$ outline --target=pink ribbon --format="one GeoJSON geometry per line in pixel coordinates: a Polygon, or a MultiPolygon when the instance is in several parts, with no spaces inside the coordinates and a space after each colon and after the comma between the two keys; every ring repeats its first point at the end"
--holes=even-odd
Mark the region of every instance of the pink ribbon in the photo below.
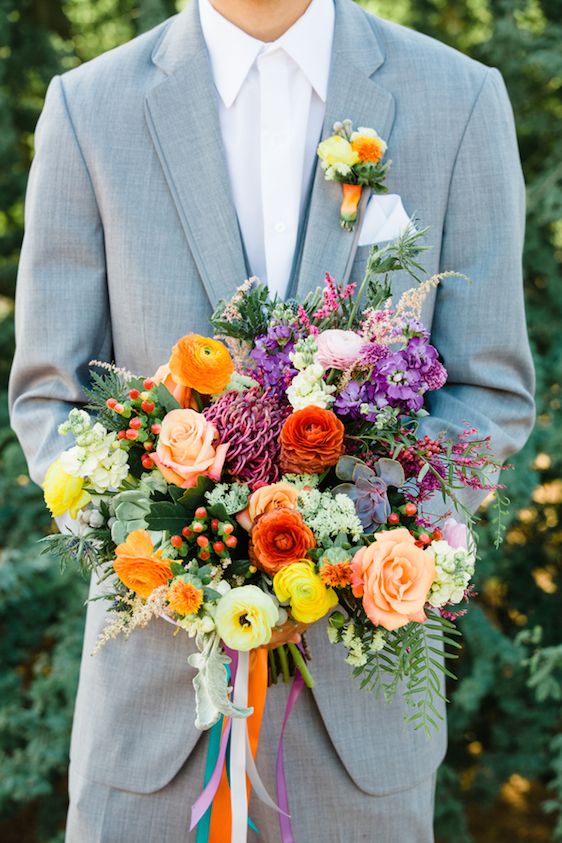
{"type": "Polygon", "coordinates": [[[279,816],[279,824],[282,843],[295,843],[289,811],[288,796],[284,764],[283,740],[287,723],[290,715],[304,686],[304,679],[297,669],[288,697],[278,745],[276,763],[276,772],[277,800],[280,811],[279,816]]]}

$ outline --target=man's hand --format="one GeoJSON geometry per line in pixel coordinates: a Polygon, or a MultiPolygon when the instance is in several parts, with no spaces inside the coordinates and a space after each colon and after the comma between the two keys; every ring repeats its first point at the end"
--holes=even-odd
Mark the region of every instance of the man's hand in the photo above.
{"type": "Polygon", "coordinates": [[[289,618],[281,627],[274,627],[270,641],[263,647],[268,650],[274,649],[284,644],[291,643],[297,644],[300,643],[301,635],[307,628],[308,624],[297,622],[289,618]]]}

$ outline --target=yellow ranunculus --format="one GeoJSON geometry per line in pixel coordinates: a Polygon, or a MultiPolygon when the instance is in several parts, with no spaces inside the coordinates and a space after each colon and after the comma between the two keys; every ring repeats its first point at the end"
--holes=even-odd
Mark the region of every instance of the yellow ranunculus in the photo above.
{"type": "Polygon", "coordinates": [[[332,588],[327,588],[319,575],[315,572],[313,563],[303,560],[286,566],[277,572],[273,581],[275,593],[281,603],[290,602],[291,614],[295,620],[305,623],[313,623],[321,618],[339,602],[336,593],[332,588]]]}
{"type": "Polygon", "coordinates": [[[82,478],[73,476],[64,471],[59,458],[51,464],[46,473],[43,484],[45,502],[54,517],[62,515],[68,511],[72,518],[76,518],[78,511],[86,506],[92,498],[83,488],[84,482],[82,478]]]}
{"type": "Polygon", "coordinates": [[[317,151],[319,158],[329,166],[333,166],[339,164],[343,164],[350,167],[359,162],[359,155],[353,149],[350,143],[344,138],[338,135],[334,135],[321,142],[318,147],[317,151]]]}
{"type": "Polygon", "coordinates": [[[217,605],[215,616],[215,623],[218,634],[227,646],[234,650],[243,651],[248,651],[268,643],[271,637],[273,627],[279,620],[279,609],[272,598],[256,586],[248,585],[232,589],[222,596],[217,605]]]}

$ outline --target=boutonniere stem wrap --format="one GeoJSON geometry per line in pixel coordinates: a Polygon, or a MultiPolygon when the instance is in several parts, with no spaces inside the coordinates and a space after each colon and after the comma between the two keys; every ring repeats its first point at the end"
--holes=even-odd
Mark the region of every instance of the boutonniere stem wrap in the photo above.
{"type": "Polygon", "coordinates": [[[387,149],[387,144],[374,129],[363,127],[354,130],[350,119],[334,123],[333,134],[319,144],[317,151],[326,180],[342,183],[343,198],[340,209],[340,225],[351,232],[357,220],[358,209],[363,187],[368,187],[376,193],[386,193],[385,179],[391,162],[382,162],[387,149]]]}

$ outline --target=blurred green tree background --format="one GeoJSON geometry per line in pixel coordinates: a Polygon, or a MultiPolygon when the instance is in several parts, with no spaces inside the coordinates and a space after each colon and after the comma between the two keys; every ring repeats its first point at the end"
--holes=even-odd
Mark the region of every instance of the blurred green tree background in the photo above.
{"type": "MultiPolygon", "coordinates": [[[[528,316],[538,375],[538,426],[524,451],[514,459],[516,471],[506,474],[510,504],[505,543],[499,551],[493,548],[492,521],[483,509],[482,558],[478,572],[479,599],[464,620],[465,647],[449,713],[450,750],[440,773],[436,810],[438,839],[467,843],[538,843],[562,840],[562,614],[559,601],[562,537],[562,425],[560,419],[562,368],[562,160],[559,154],[562,111],[562,0],[362,0],[369,10],[432,35],[502,71],[513,103],[527,184],[528,218],[525,263],[528,316]]],[[[6,388],[13,347],[13,299],[17,263],[23,228],[23,196],[32,153],[34,129],[49,78],[137,35],[177,11],[173,0],[0,0],[0,819],[0,838],[7,843],[61,843],[66,803],[66,772],[69,732],[79,662],[86,586],[72,571],[61,577],[56,560],[38,554],[36,539],[51,528],[39,492],[27,476],[25,462],[8,422],[6,388]]]]}

